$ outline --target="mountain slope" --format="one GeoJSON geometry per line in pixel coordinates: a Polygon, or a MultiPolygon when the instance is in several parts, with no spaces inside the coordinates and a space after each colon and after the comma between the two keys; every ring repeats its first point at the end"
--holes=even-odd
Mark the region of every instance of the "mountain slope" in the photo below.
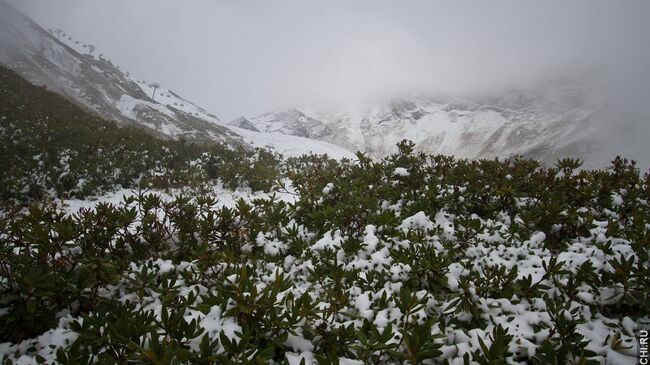
{"type": "Polygon", "coordinates": [[[588,86],[577,82],[562,81],[548,84],[533,90],[519,90],[494,98],[478,98],[474,100],[440,99],[399,99],[367,109],[341,111],[326,113],[295,109],[266,114],[248,119],[244,124],[241,118],[230,123],[245,128],[278,132],[296,136],[307,136],[339,145],[350,150],[361,150],[377,158],[396,151],[395,144],[404,139],[415,141],[417,150],[435,154],[444,154],[473,159],[480,158],[507,157],[517,155],[553,162],[560,157],[568,155],[588,158],[590,154],[590,145],[596,129],[593,119],[598,110],[599,102],[587,94],[588,86]]]}
{"type": "Polygon", "coordinates": [[[595,130],[593,120],[600,106],[587,95],[588,86],[574,81],[551,82],[535,89],[514,91],[497,97],[462,100],[446,99],[401,99],[365,109],[336,111],[324,113],[301,109],[289,109],[252,118],[239,118],[226,125],[213,115],[170,90],[131,76],[104,58],[83,53],[89,51],[69,38],[60,40],[0,0],[0,63],[5,63],[35,84],[44,85],[105,118],[143,127],[161,136],[204,142],[220,141],[232,145],[249,145],[269,148],[279,153],[292,156],[310,152],[327,153],[337,158],[353,156],[352,152],[360,150],[378,158],[395,151],[397,142],[407,138],[414,141],[418,150],[430,153],[453,155],[463,158],[488,158],[518,155],[550,162],[567,155],[590,160],[595,130]]]}
{"type": "Polygon", "coordinates": [[[318,153],[327,153],[335,158],[352,157],[352,153],[340,147],[320,141],[297,137],[285,138],[258,133],[245,133],[245,137],[221,123],[217,117],[168,89],[153,83],[148,83],[125,72],[104,57],[85,54],[84,46],[63,37],[59,39],[19,12],[5,2],[0,0],[0,61],[34,84],[42,85],[106,119],[114,120],[124,124],[142,127],[161,137],[186,140],[200,143],[223,142],[231,146],[269,147],[276,152],[292,156],[313,152],[318,153]]]}
{"type": "Polygon", "coordinates": [[[236,145],[237,136],[226,128],[215,123],[218,119],[206,120],[183,108],[160,104],[151,99],[142,87],[106,59],[82,54],[65,44],[4,2],[0,2],[0,62],[6,64],[35,84],[42,85],[95,112],[105,118],[128,124],[137,124],[152,130],[161,135],[186,138],[199,141],[217,140],[236,145]]]}
{"type": "Polygon", "coordinates": [[[16,73],[0,65],[0,162],[0,211],[8,205],[26,205],[35,201],[57,197],[72,197],[81,198],[119,189],[182,188],[219,184],[232,188],[246,185],[254,190],[266,190],[276,181],[281,164],[277,156],[260,149],[230,148],[221,143],[201,144],[186,143],[177,140],[157,138],[141,128],[118,125],[114,122],[102,119],[53,92],[32,84],[16,73]]]}

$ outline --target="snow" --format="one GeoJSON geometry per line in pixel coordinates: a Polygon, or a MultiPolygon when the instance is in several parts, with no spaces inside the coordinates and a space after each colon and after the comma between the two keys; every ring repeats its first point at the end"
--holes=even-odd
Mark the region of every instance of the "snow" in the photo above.
{"type": "MultiPolygon", "coordinates": [[[[137,195],[140,193],[159,195],[164,201],[171,201],[176,197],[188,194],[188,192],[182,189],[172,189],[168,191],[164,191],[150,190],[142,192],[131,189],[119,189],[114,192],[87,199],[66,199],[61,201],[66,212],[73,213],[83,208],[88,209],[92,209],[100,203],[109,203],[117,206],[130,196],[137,195]]],[[[249,189],[241,188],[234,190],[224,188],[222,184],[215,184],[209,193],[217,198],[217,207],[224,207],[233,208],[241,198],[247,201],[260,198],[268,198],[270,194],[262,192],[254,192],[249,189]]],[[[288,202],[295,202],[296,196],[290,193],[284,192],[275,192],[276,198],[288,202]]]]}
{"type": "Polygon", "coordinates": [[[161,86],[156,88],[154,96],[154,89],[152,86],[154,83],[147,82],[129,75],[129,78],[138,85],[143,92],[150,97],[153,97],[154,102],[167,108],[177,110],[212,123],[221,125],[222,124],[218,118],[204,109],[181,97],[169,89],[161,86]]]}
{"type": "Polygon", "coordinates": [[[533,248],[537,248],[541,246],[544,241],[545,241],[546,237],[545,233],[541,232],[535,232],[530,236],[529,243],[529,247],[533,248]]]}
{"type": "Polygon", "coordinates": [[[328,249],[333,249],[341,247],[342,238],[337,230],[333,235],[332,231],[328,231],[321,239],[314,243],[311,247],[312,250],[317,251],[328,249]]]}
{"type": "Polygon", "coordinates": [[[147,101],[134,98],[127,94],[123,94],[120,99],[116,106],[124,115],[128,117],[133,119],[137,119],[137,115],[135,109],[139,106],[145,106],[152,109],[156,110],[169,117],[175,119],[176,117],[173,111],[164,106],[160,104],[154,103],[147,101]]]}
{"type": "Polygon", "coordinates": [[[621,206],[623,203],[623,199],[621,195],[619,194],[613,194],[612,197],[612,205],[616,207],[621,206]]]}
{"type": "Polygon", "coordinates": [[[334,185],[332,183],[328,183],[322,190],[323,194],[327,195],[328,194],[334,189],[334,185]]]}
{"type": "Polygon", "coordinates": [[[359,360],[350,359],[341,357],[339,359],[339,365],[363,365],[363,361],[359,360]]]}
{"type": "Polygon", "coordinates": [[[363,253],[365,257],[375,251],[379,242],[379,238],[375,236],[376,228],[374,225],[367,225],[365,229],[365,235],[363,241],[364,246],[363,253]]]}
{"type": "Polygon", "coordinates": [[[399,228],[405,231],[410,230],[422,230],[426,231],[426,230],[434,228],[434,225],[426,214],[422,210],[414,215],[404,219],[398,228],[399,228]]]}
{"type": "Polygon", "coordinates": [[[258,247],[263,247],[264,253],[270,256],[275,256],[285,252],[288,248],[286,243],[281,242],[276,239],[270,239],[265,236],[262,232],[259,232],[256,238],[256,243],[258,247]]]}
{"type": "MultiPolygon", "coordinates": [[[[548,329],[535,331],[534,326],[551,323],[546,302],[541,298],[493,298],[489,293],[481,295],[473,282],[466,293],[459,283],[473,274],[481,274],[489,267],[518,268],[516,279],[531,277],[531,282],[556,287],[563,279],[546,279],[543,264],[557,257],[567,272],[575,272],[581,264],[589,262],[601,273],[614,272],[610,261],[615,258],[635,258],[635,271],[641,263],[631,248],[631,242],[607,235],[608,218],[617,219],[624,214],[620,209],[629,198],[623,190],[611,195],[613,210],[603,209],[602,215],[592,221],[588,237],[575,237],[559,254],[544,247],[548,236],[542,231],[531,232],[527,239],[515,239],[515,245],[505,245],[512,224],[523,226],[522,217],[503,215],[497,221],[479,219],[483,229],[469,242],[458,242],[456,217],[443,209],[436,211],[403,212],[409,201],[384,201],[380,208],[398,215],[412,214],[402,220],[395,236],[389,237],[375,224],[362,226],[360,249],[350,251],[346,245],[352,237],[336,229],[312,232],[292,221],[278,230],[297,227],[308,248],[291,256],[287,255],[289,244],[281,240],[273,229],[258,233],[248,247],[241,247],[245,254],[257,249],[267,256],[254,263],[256,289],[263,290],[280,272],[293,282],[291,289],[277,295],[280,304],[289,292],[295,295],[308,294],[320,310],[317,320],[325,326],[352,326],[359,330],[365,318],[380,328],[402,324],[404,315],[395,304],[395,296],[408,281],[422,281],[423,288],[428,283],[420,268],[405,263],[396,252],[412,248],[443,255],[450,247],[469,246],[445,267],[440,267],[445,296],[434,299],[430,287],[415,294],[427,304],[417,314],[419,321],[430,315],[453,318],[445,328],[444,356],[453,357],[478,350],[480,337],[489,344],[489,334],[495,323],[502,324],[515,339],[511,344],[511,351],[532,355],[543,340],[551,334],[548,329]],[[326,318],[327,288],[333,278],[314,280],[312,274],[325,257],[350,278],[359,277],[358,281],[347,279],[345,291],[348,301],[339,314],[326,318]],[[452,308],[443,313],[454,296],[469,295],[487,325],[467,331],[455,323],[474,319],[472,314],[452,308]],[[414,230],[426,233],[426,242],[406,240],[414,230]],[[599,245],[611,241],[610,249],[605,250],[599,245]]],[[[232,127],[246,143],[291,156],[312,152],[338,158],[355,158],[348,149],[368,150],[376,156],[395,151],[394,144],[405,138],[413,139],[421,150],[472,158],[524,154],[564,135],[569,136],[556,144],[578,141],[590,133],[589,128],[579,129],[579,124],[562,122],[587,119],[593,113],[573,104],[557,113],[543,113],[535,109],[471,103],[462,101],[444,102],[414,99],[405,114],[393,105],[381,105],[369,111],[323,116],[313,111],[305,114],[307,118],[318,119],[341,134],[326,137],[328,142],[287,135],[287,124],[268,115],[256,120],[268,127],[269,133],[260,133],[232,127]],[[539,136],[539,129],[550,130],[539,136]],[[516,137],[529,133],[532,137],[516,137]]],[[[598,354],[600,363],[633,364],[635,350],[614,351],[607,340],[618,330],[624,340],[631,340],[637,325],[631,317],[608,318],[593,311],[600,306],[613,303],[622,294],[619,287],[592,288],[583,284],[569,304],[586,320],[576,328],[589,343],[588,348],[598,354]]],[[[37,353],[50,362],[54,359],[56,347],[66,346],[77,337],[68,327],[73,318],[62,312],[57,327],[17,344],[0,343],[0,354],[25,364],[36,362],[29,354],[37,353]]],[[[174,121],[178,111],[216,124],[220,123],[218,119],[164,87],[156,89],[155,100],[140,99],[125,93],[114,104],[123,115],[136,119],[139,108],[149,108],[174,121]]],[[[16,20],[15,29],[28,28],[20,42],[20,51],[47,47],[42,54],[49,63],[73,75],[79,75],[83,58],[73,57],[64,46],[41,34],[24,20],[16,20]]],[[[211,337],[222,335],[237,340],[242,329],[235,316],[225,315],[234,302],[230,301],[205,308],[207,313],[191,309],[184,313],[186,319],[196,319],[211,337]]],[[[286,359],[289,364],[316,363],[314,352],[318,338],[308,341],[299,326],[287,333],[286,359]]],[[[178,272],[191,272],[197,268],[197,262],[175,262],[171,260],[152,259],[145,262],[132,263],[125,276],[133,279],[145,264],[152,264],[158,280],[178,272]]],[[[72,214],[84,208],[91,209],[101,202],[119,205],[129,196],[141,192],[124,189],[92,199],[61,201],[65,213],[72,214]]],[[[215,184],[209,193],[219,198],[217,206],[234,207],[237,201],[268,198],[269,194],[242,189],[232,191],[215,184]]],[[[162,305],[157,293],[140,298],[120,283],[108,289],[118,293],[120,302],[130,301],[160,317],[162,305]]],[[[170,136],[182,133],[176,125],[162,122],[148,125],[170,136]]],[[[169,191],[150,191],[169,201],[188,192],[182,188],[169,191]]],[[[184,286],[180,280],[179,297],[195,291],[204,294],[212,289],[199,286],[184,286]]],[[[147,95],[153,95],[152,84],[127,76],[147,95]]],[[[237,282],[238,274],[224,270],[220,280],[227,284],[237,282]]],[[[397,166],[392,173],[393,177],[410,177],[410,170],[397,166]]],[[[296,202],[297,196],[288,193],[276,193],[283,202],[296,202]]],[[[334,183],[327,183],[321,193],[328,195],[337,191],[334,183]]],[[[536,202],[521,196],[518,200],[519,208],[536,202]]],[[[361,361],[342,358],[340,364],[359,365],[361,361]]],[[[60,160],[64,173],[69,159],[63,154],[60,160]]],[[[562,101],[562,94],[549,93],[549,98],[562,101]]],[[[69,43],[76,51],[83,52],[81,44],[69,43]]],[[[94,65],[90,68],[99,74],[106,71],[94,65]]],[[[15,33],[0,33],[3,38],[15,37],[15,33]]],[[[219,263],[211,270],[223,270],[219,263]]],[[[452,359],[449,363],[462,363],[460,359],[452,359]]]]}
{"type": "Polygon", "coordinates": [[[369,293],[366,292],[356,297],[355,306],[361,316],[370,320],[371,320],[374,315],[374,311],[370,309],[371,303],[372,303],[370,299],[369,293]]]}
{"type": "Polygon", "coordinates": [[[221,309],[217,306],[213,306],[210,310],[200,322],[201,325],[209,335],[214,336],[220,332],[222,326],[221,315],[221,309]]]}
{"type": "MultiPolygon", "coordinates": [[[[353,319],[343,315],[335,320],[335,325],[351,324],[359,329],[365,318],[382,330],[391,324],[396,329],[404,315],[391,299],[380,305],[383,294],[389,298],[398,294],[404,282],[412,279],[411,266],[394,258],[393,254],[398,248],[423,245],[429,249],[445,252],[440,240],[455,242],[456,217],[443,209],[430,216],[422,210],[403,219],[397,229],[404,233],[416,230],[441,232],[440,236],[428,235],[430,242],[418,243],[385,238],[375,225],[369,224],[363,228],[362,244],[357,252],[347,253],[341,248],[346,239],[339,230],[330,230],[319,236],[298,226],[301,237],[313,243],[301,254],[267,261],[258,265],[259,280],[254,284],[261,292],[280,272],[295,284],[287,291],[297,296],[307,293],[318,302],[324,293],[323,284],[309,279],[321,256],[335,254],[339,266],[349,273],[357,272],[359,280],[348,287],[349,305],[341,312],[354,314],[353,319]],[[383,286],[358,285],[370,281],[372,271],[379,274],[387,281],[383,286]]],[[[499,222],[482,220],[481,224],[487,231],[476,234],[483,242],[468,248],[465,254],[447,266],[444,281],[452,294],[462,293],[459,282],[473,272],[480,272],[487,265],[503,265],[509,270],[518,267],[518,279],[531,275],[532,282],[553,285],[551,280],[543,279],[542,263],[555,256],[563,262],[565,270],[574,271],[587,259],[597,268],[609,270],[605,264],[616,255],[627,257],[632,254],[629,241],[612,238],[612,254],[606,254],[593,244],[607,229],[606,221],[595,221],[589,236],[572,242],[567,249],[556,255],[543,247],[547,235],[539,231],[531,233],[529,238],[511,246],[503,245],[508,228],[499,222]]],[[[529,356],[534,354],[539,343],[549,335],[548,329],[535,331],[535,326],[551,323],[545,302],[541,297],[530,300],[484,297],[479,297],[473,283],[469,290],[481,314],[491,320],[486,328],[466,331],[450,323],[444,333],[443,357],[450,358],[450,363],[462,363],[462,355],[479,349],[478,338],[482,338],[489,346],[489,335],[495,323],[501,324],[515,339],[510,346],[511,352],[529,356]]],[[[578,325],[577,331],[589,341],[589,349],[596,352],[601,363],[634,364],[633,350],[619,352],[612,350],[606,340],[619,330],[623,340],[631,340],[637,325],[628,316],[618,320],[592,314],[589,306],[602,305],[616,289],[596,291],[584,285],[576,295],[570,307],[579,309],[586,322],[578,325]]],[[[25,354],[30,346],[47,359],[53,359],[55,348],[73,340],[76,335],[65,328],[71,317],[63,317],[59,326],[34,339],[16,345],[0,344],[0,353],[17,353],[17,363],[33,363],[33,358],[25,354]]],[[[196,319],[209,336],[216,337],[222,333],[229,338],[237,340],[242,328],[235,317],[227,316],[218,304],[203,313],[192,309],[185,313],[186,320],[196,319]]],[[[303,359],[309,364],[315,364],[315,343],[305,338],[298,327],[294,333],[287,333],[285,357],[289,364],[299,364],[303,359]]],[[[473,315],[465,312],[454,313],[455,308],[442,312],[452,301],[436,301],[427,289],[414,293],[427,304],[409,318],[422,322],[429,315],[452,316],[459,321],[470,321],[473,315]]],[[[91,200],[68,200],[63,202],[65,211],[70,213],[82,208],[91,208],[99,202],[118,204],[134,191],[122,190],[91,200]]],[[[283,255],[288,244],[279,240],[273,232],[259,232],[253,242],[270,258],[283,255]]],[[[248,201],[269,195],[244,189],[232,191],[216,185],[212,192],[219,197],[219,205],[232,207],[240,197],[248,201]]],[[[159,278],[165,273],[195,270],[195,264],[186,262],[174,263],[170,260],[150,260],[159,278]]],[[[160,299],[154,296],[140,302],[141,307],[160,315],[160,299]]],[[[185,192],[173,190],[167,193],[159,192],[164,200],[170,200],[185,192]]],[[[199,287],[182,288],[180,296],[193,291],[204,293],[210,289],[199,287]]],[[[232,273],[222,278],[225,283],[237,283],[238,274],[232,273]]],[[[138,302],[138,295],[126,294],[120,299],[138,302]]],[[[132,264],[131,274],[138,272],[145,263],[132,264]]],[[[285,194],[278,197],[286,201],[294,201],[295,195],[285,194]]],[[[359,365],[359,360],[341,359],[341,363],[359,365]]],[[[325,311],[328,303],[320,302],[318,307],[325,311]]],[[[292,220],[285,227],[293,227],[297,224],[292,220]]],[[[277,298],[283,298],[286,294],[281,292],[277,298]]],[[[388,203],[383,209],[392,209],[388,203]]],[[[395,344],[400,338],[396,333],[395,344]]]]}
{"type": "MultiPolygon", "coordinates": [[[[34,339],[24,341],[16,345],[8,343],[0,343],[0,360],[3,360],[3,355],[14,353],[24,354],[33,348],[38,349],[39,354],[50,361],[55,359],[57,347],[66,346],[72,343],[78,337],[77,333],[67,329],[69,324],[73,319],[70,317],[65,317],[60,319],[58,327],[47,331],[34,339]]],[[[22,355],[17,358],[14,364],[37,364],[32,356],[22,355]]]]}
{"type": "Polygon", "coordinates": [[[286,359],[290,365],[300,365],[303,360],[305,361],[305,365],[312,365],[317,364],[314,354],[311,352],[304,352],[300,353],[286,352],[286,359]]]}
{"type": "Polygon", "coordinates": [[[396,167],[393,173],[394,176],[406,177],[411,175],[410,174],[406,168],[400,167],[396,167]]]}
{"type": "Polygon", "coordinates": [[[565,81],[565,83],[552,83],[529,90],[516,90],[498,96],[489,102],[483,99],[469,100],[436,100],[421,98],[400,99],[374,105],[348,105],[329,110],[319,110],[302,107],[295,110],[312,120],[306,123],[293,118],[290,110],[278,111],[248,118],[258,130],[295,135],[303,134],[307,130],[321,140],[333,143],[352,151],[363,151],[374,157],[379,158],[397,151],[396,144],[405,139],[413,141],[416,145],[416,150],[434,154],[454,155],[459,158],[500,158],[532,154],[546,162],[553,163],[557,157],[564,157],[559,151],[572,151],[583,159],[589,159],[591,155],[575,147],[590,139],[599,128],[590,122],[590,117],[602,107],[603,101],[596,96],[585,97],[592,89],[580,82],[565,81]],[[323,128],[328,128],[330,132],[319,135],[323,128]],[[524,103],[517,101],[523,97],[531,101],[524,103]]]}
{"type": "Polygon", "coordinates": [[[302,337],[296,336],[292,334],[288,334],[287,341],[286,339],[285,345],[291,348],[295,351],[299,353],[311,352],[314,348],[314,346],[311,342],[307,340],[302,337]]]}
{"type": "Polygon", "coordinates": [[[283,155],[287,157],[295,157],[310,153],[317,154],[326,154],[330,157],[336,159],[344,159],[342,158],[354,159],[355,155],[349,151],[333,144],[312,139],[288,135],[276,132],[267,133],[257,132],[231,126],[227,127],[242,136],[244,141],[255,147],[266,148],[283,155]]]}
{"type": "Polygon", "coordinates": [[[224,319],[221,324],[221,332],[231,340],[239,340],[240,337],[236,334],[241,333],[242,329],[235,321],[234,319],[229,317],[224,319]]]}

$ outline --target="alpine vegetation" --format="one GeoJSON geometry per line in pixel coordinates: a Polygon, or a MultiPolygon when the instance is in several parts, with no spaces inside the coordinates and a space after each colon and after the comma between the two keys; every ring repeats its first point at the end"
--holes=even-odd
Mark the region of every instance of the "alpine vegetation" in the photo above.
{"type": "Polygon", "coordinates": [[[402,364],[633,364],[636,357],[635,324],[649,316],[650,175],[641,176],[634,162],[617,157],[606,170],[582,170],[578,160],[564,159],[551,168],[527,159],[464,160],[415,152],[413,142],[398,143],[398,152],[376,161],[359,152],[355,159],[334,160],[320,154],[280,159],[264,153],[159,140],[97,119],[48,91],[32,86],[9,71],[3,70],[2,137],[5,150],[2,173],[4,207],[0,220],[0,349],[3,363],[90,364],[144,363],[161,364],[402,364]],[[73,199],[121,188],[132,188],[134,193],[88,201],[76,210],[69,209],[73,199]],[[220,182],[268,192],[243,195],[220,187],[220,182]],[[86,132],[85,123],[101,123],[100,131],[86,132]],[[66,106],[59,112],[42,107],[54,103],[66,106]],[[90,147],[102,152],[89,155],[90,147]]]}
{"type": "Polygon", "coordinates": [[[136,1],[111,2],[0,0],[0,365],[182,364],[273,365],[612,365],[643,364],[650,321],[650,205],[648,77],[648,44],[650,3],[611,4],[599,1],[489,3],[361,1],[202,2],[136,1]],[[228,123],[179,94],[191,95],[233,121],[228,123]]]}
{"type": "Polygon", "coordinates": [[[232,149],[223,144],[199,145],[182,140],[162,140],[152,136],[142,129],[131,127],[121,127],[87,112],[58,95],[31,84],[7,68],[0,66],[0,152],[3,157],[0,161],[0,195],[2,203],[25,204],[50,196],[80,198],[114,190],[116,186],[123,188],[167,188],[210,184],[218,178],[227,186],[233,188],[244,184],[256,190],[268,190],[278,174],[278,158],[265,149],[232,149]]]}

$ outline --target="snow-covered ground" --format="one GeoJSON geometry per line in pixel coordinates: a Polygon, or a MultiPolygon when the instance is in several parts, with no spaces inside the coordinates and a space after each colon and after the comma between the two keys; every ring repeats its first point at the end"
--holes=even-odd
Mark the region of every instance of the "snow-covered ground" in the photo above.
{"type": "MultiPolygon", "coordinates": [[[[439,336],[440,359],[448,359],[450,364],[463,365],[463,355],[481,351],[481,340],[490,347],[492,331],[499,325],[514,337],[507,350],[520,359],[534,356],[545,339],[553,335],[550,331],[557,319],[547,300],[541,297],[505,299],[489,292],[510,289],[495,282],[493,287],[479,287],[477,280],[468,286],[468,278],[485,275],[488,268],[502,267],[508,271],[516,270],[513,281],[530,278],[531,282],[547,286],[549,294],[559,282],[546,275],[553,262],[561,262],[564,270],[575,273],[587,264],[599,271],[614,272],[610,260],[620,257],[638,258],[627,240],[608,237],[608,221],[594,220],[589,236],[576,239],[558,255],[544,247],[545,233],[535,232],[527,239],[519,240],[509,230],[519,218],[501,214],[497,220],[485,220],[475,216],[483,228],[467,241],[458,241],[459,218],[442,209],[432,216],[422,211],[402,218],[395,235],[389,238],[381,236],[381,227],[369,224],[364,227],[361,248],[351,252],[343,247],[347,238],[337,228],[318,235],[292,220],[283,230],[296,229],[300,237],[310,243],[302,253],[295,256],[288,254],[289,243],[278,238],[275,232],[260,232],[248,250],[259,247],[267,258],[252,265],[254,285],[261,291],[282,277],[291,283],[289,289],[279,292],[275,304],[288,311],[292,303],[287,298],[308,295],[320,310],[319,315],[310,325],[331,328],[351,325],[359,329],[366,320],[381,331],[392,331],[388,344],[401,344],[406,324],[424,324],[428,318],[446,322],[445,327],[433,325],[432,336],[439,336]],[[411,293],[419,304],[413,311],[403,312],[403,290],[414,268],[395,254],[403,250],[426,250],[443,256],[461,245],[468,245],[461,257],[438,268],[444,271],[443,284],[451,296],[434,295],[436,289],[423,287],[411,293]],[[342,283],[347,297],[344,307],[336,309],[330,307],[331,278],[324,280],[315,268],[335,258],[339,270],[356,278],[342,283]],[[474,319],[484,321],[485,327],[465,330],[460,323],[474,319]],[[412,241],[408,238],[419,232],[426,233],[423,239],[412,241]],[[611,245],[608,253],[600,248],[608,239],[611,245]],[[472,302],[470,309],[463,306],[462,297],[472,302]]],[[[578,320],[576,330],[588,343],[586,349],[594,352],[598,364],[636,364],[636,343],[634,339],[637,323],[631,317],[611,318],[593,310],[594,306],[614,303],[621,294],[618,288],[603,287],[595,288],[583,283],[570,303],[570,311],[559,312],[568,320],[578,320]],[[614,335],[621,339],[622,347],[615,344],[614,335]]],[[[49,361],[54,359],[56,348],[75,340],[78,336],[69,330],[70,323],[76,319],[62,312],[59,326],[37,337],[18,344],[0,344],[0,354],[14,359],[16,364],[35,364],[34,351],[49,361]]],[[[209,336],[216,337],[221,333],[231,339],[240,339],[242,327],[235,317],[227,315],[218,305],[206,313],[192,308],[185,312],[186,321],[196,320],[209,336]]],[[[286,359],[289,364],[316,364],[313,341],[306,338],[299,326],[286,339],[286,359]]],[[[129,291],[127,282],[120,282],[105,293],[121,293],[120,301],[128,301],[161,317],[162,299],[156,294],[139,296],[129,291]]],[[[126,277],[132,278],[150,263],[157,274],[191,272],[196,269],[196,263],[157,259],[142,263],[133,263],[126,277]]],[[[101,201],[121,205],[125,197],[139,193],[131,190],[121,190],[90,200],[67,200],[62,202],[65,212],[72,214],[83,208],[92,208],[101,201]]],[[[216,185],[209,194],[218,197],[218,206],[234,207],[239,199],[250,201],[271,195],[243,189],[232,191],[216,185]]],[[[200,297],[214,289],[200,285],[181,288],[179,296],[196,294],[200,297]]],[[[155,192],[168,201],[188,192],[178,190],[169,192],[155,192]]],[[[275,195],[280,201],[293,202],[297,197],[292,191],[275,195]]],[[[395,178],[409,177],[408,170],[397,167],[393,174],[395,178]]],[[[403,208],[400,203],[392,205],[386,203],[383,209],[399,213],[403,208]]],[[[222,279],[235,285],[241,278],[236,272],[222,279]]],[[[341,357],[341,364],[360,365],[362,361],[341,357]]],[[[322,194],[328,197],[337,187],[328,183],[322,194]]],[[[189,340],[190,348],[198,348],[201,337],[189,340]]],[[[623,204],[623,197],[612,196],[614,207],[623,204]]],[[[434,280],[428,273],[420,280],[434,280]]]]}
{"type": "MultiPolygon", "coordinates": [[[[109,203],[117,206],[124,202],[125,198],[142,194],[154,194],[159,196],[165,201],[171,201],[180,196],[196,196],[195,192],[182,189],[173,189],[168,191],[154,190],[139,191],[132,189],[120,189],[114,192],[86,199],[67,199],[59,200],[60,205],[64,211],[70,214],[77,212],[80,209],[92,209],[100,203],[109,203]]],[[[219,184],[211,186],[211,190],[202,193],[204,193],[217,198],[217,207],[224,207],[233,208],[240,199],[250,202],[254,199],[268,199],[271,194],[259,191],[254,192],[248,188],[241,188],[234,190],[228,189],[219,184]]],[[[291,190],[287,182],[287,192],[274,192],[275,197],[280,200],[288,202],[293,202],[297,197],[291,190]]]]}
{"type": "Polygon", "coordinates": [[[337,159],[347,158],[354,159],[354,153],[333,144],[317,140],[289,135],[276,132],[265,133],[251,131],[244,129],[230,126],[228,127],[243,137],[244,141],[256,147],[265,148],[283,155],[287,157],[294,157],[306,154],[326,154],[330,157],[337,159]]]}
{"type": "Polygon", "coordinates": [[[216,124],[221,124],[220,120],[215,116],[189,101],[181,97],[169,89],[161,86],[154,88],[155,83],[148,82],[129,75],[129,78],[135,82],[142,89],[144,93],[150,97],[152,97],[155,102],[191,115],[216,124]]]}

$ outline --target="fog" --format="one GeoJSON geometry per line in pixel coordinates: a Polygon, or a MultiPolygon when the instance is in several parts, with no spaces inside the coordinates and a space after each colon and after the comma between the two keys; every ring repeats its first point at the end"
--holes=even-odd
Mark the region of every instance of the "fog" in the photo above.
{"type": "Polygon", "coordinates": [[[226,122],[241,115],[250,116],[286,107],[305,105],[327,108],[342,104],[364,103],[411,94],[461,94],[470,92],[495,93],[510,87],[527,87],[550,77],[586,74],[597,75],[610,97],[609,108],[600,116],[609,130],[617,129],[616,136],[603,142],[618,144],[623,154],[650,162],[650,72],[650,1],[486,1],[466,2],[358,0],[354,1],[225,1],[205,0],[181,1],[163,0],[13,0],[13,4],[45,27],[62,29],[76,39],[95,44],[98,51],[123,68],[147,80],[155,80],[211,111],[226,122]]]}

